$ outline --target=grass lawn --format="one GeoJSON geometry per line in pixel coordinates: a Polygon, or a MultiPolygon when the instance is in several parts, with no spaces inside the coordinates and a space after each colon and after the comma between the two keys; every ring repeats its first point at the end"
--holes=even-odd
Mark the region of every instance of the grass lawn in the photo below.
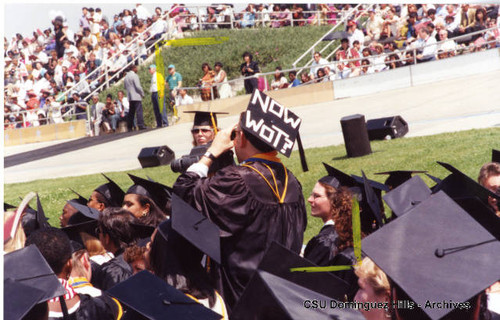
{"type": "MultiPolygon", "coordinates": [[[[431,136],[398,139],[386,141],[375,141],[371,143],[372,154],[357,158],[347,158],[344,145],[307,149],[306,154],[310,171],[305,173],[301,171],[300,162],[298,152],[293,152],[289,159],[284,158],[284,163],[296,176],[302,184],[304,196],[307,199],[316,181],[326,173],[321,162],[325,162],[349,174],[361,175],[361,169],[371,179],[383,182],[385,177],[373,174],[381,171],[409,169],[416,170],[427,170],[430,174],[442,178],[448,175],[448,171],[435,162],[440,161],[451,164],[475,180],[478,174],[479,168],[486,162],[491,161],[491,148],[499,148],[500,134],[500,127],[490,129],[472,130],[453,133],[448,133],[431,136]]],[[[59,225],[58,218],[61,213],[65,201],[74,197],[69,187],[86,197],[90,196],[91,191],[99,185],[105,183],[105,179],[98,174],[77,177],[40,180],[25,183],[9,184],[5,185],[4,194],[5,202],[15,205],[20,203],[19,198],[31,191],[38,192],[43,206],[50,223],[55,226],[59,225]]],[[[177,177],[168,166],[134,170],[128,172],[143,177],[148,176],[167,185],[172,185],[177,177]]],[[[319,219],[309,218],[304,240],[307,241],[318,232],[322,224],[319,219]]],[[[115,180],[125,191],[132,183],[124,171],[106,174],[115,180]]],[[[433,182],[422,174],[423,179],[431,186],[433,182]]],[[[33,200],[32,206],[37,206],[33,200]]],[[[307,205],[309,213],[311,208],[307,205]]]]}

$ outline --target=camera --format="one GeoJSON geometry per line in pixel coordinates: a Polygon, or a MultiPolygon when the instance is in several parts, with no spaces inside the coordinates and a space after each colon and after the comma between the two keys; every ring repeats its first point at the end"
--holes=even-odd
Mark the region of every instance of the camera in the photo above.
{"type": "MultiPolygon", "coordinates": [[[[197,163],[206,152],[211,145],[211,141],[210,143],[200,146],[193,147],[190,152],[189,155],[185,155],[171,162],[171,171],[178,173],[184,173],[192,164],[197,163]]],[[[212,173],[227,166],[234,164],[233,152],[230,150],[220,155],[215,161],[214,161],[210,167],[208,172],[212,173]]]]}

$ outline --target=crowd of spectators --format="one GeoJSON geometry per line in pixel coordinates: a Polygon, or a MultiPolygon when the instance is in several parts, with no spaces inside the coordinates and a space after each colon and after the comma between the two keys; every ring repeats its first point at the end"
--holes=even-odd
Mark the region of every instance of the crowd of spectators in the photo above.
{"type": "Polygon", "coordinates": [[[63,115],[70,110],[72,103],[82,101],[75,111],[83,114],[76,117],[86,119],[84,101],[88,104],[91,100],[90,93],[103,84],[106,79],[103,75],[107,72],[109,79],[118,73],[112,82],[116,81],[124,76],[122,69],[130,62],[139,58],[144,59],[148,57],[147,47],[168,30],[167,19],[160,19],[164,12],[159,6],[151,13],[139,3],[133,10],[126,9],[112,17],[107,15],[99,8],[82,8],[82,15],[79,20],[79,30],[72,30],[63,16],[58,16],[52,21],[53,27],[45,30],[36,29],[32,35],[26,36],[19,34],[9,41],[4,38],[5,79],[4,83],[5,95],[4,123],[6,128],[30,126],[37,126],[49,121],[55,123],[64,121],[63,115]],[[150,27],[149,32],[143,32],[150,27]],[[138,37],[138,41],[132,42],[138,37]]]}
{"type": "MultiPolygon", "coordinates": [[[[172,5],[168,18],[159,6],[152,14],[140,3],[132,10],[126,9],[110,18],[99,8],[83,8],[78,30],[71,30],[63,17],[59,16],[52,21],[54,29],[36,30],[29,37],[18,34],[11,40],[4,39],[5,57],[5,81],[4,126],[8,128],[39,125],[49,122],[64,122],[64,115],[75,101],[91,102],[91,93],[106,81],[105,72],[116,81],[124,76],[123,67],[136,58],[144,59],[148,56],[147,47],[166,32],[177,34],[187,31],[227,28],[265,27],[276,28],[290,26],[320,25],[335,24],[343,18],[346,22],[345,31],[336,32],[334,39],[341,39],[341,46],[330,62],[318,52],[314,53],[314,61],[308,73],[289,74],[290,84],[283,75],[270,84],[258,89],[278,89],[307,83],[328,81],[388,70],[420,62],[446,58],[465,52],[485,50],[500,45],[498,5],[482,5],[382,4],[356,10],[351,5],[307,4],[249,4],[242,12],[235,12],[233,6],[225,4],[190,8],[176,4],[172,5]],[[466,37],[454,38],[494,27],[498,28],[466,37]],[[139,41],[133,42],[139,36],[139,41]]],[[[204,76],[200,81],[202,100],[231,96],[226,74],[221,66],[205,66],[204,76]],[[223,96],[218,92],[223,84],[224,90],[223,96]]],[[[83,103],[75,111],[86,113],[83,103]]]]}

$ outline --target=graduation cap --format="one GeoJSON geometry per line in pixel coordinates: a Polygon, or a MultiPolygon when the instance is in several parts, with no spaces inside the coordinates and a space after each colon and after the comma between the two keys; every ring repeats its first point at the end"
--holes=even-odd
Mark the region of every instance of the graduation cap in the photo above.
{"type": "Polygon", "coordinates": [[[440,319],[454,309],[451,305],[444,305],[440,308],[425,308],[426,301],[437,302],[446,301],[465,302],[488,287],[500,278],[500,270],[497,265],[500,260],[500,242],[496,239],[457,204],[443,192],[438,192],[407,213],[362,240],[362,250],[415,302],[421,305],[421,309],[432,319],[440,319]]]}
{"type": "Polygon", "coordinates": [[[20,249],[4,255],[4,279],[11,278],[23,284],[41,289],[45,292],[38,301],[41,302],[66,294],[66,291],[38,249],[35,245],[31,245],[21,249],[20,249]]]}
{"type": "Polygon", "coordinates": [[[42,206],[39,198],[38,194],[36,195],[37,201],[37,207],[36,218],[37,226],[36,230],[40,229],[44,229],[51,228],[50,224],[48,222],[49,219],[46,217],[42,206]]]}
{"type": "Polygon", "coordinates": [[[43,291],[35,287],[29,286],[10,278],[6,278],[4,281],[4,318],[8,320],[22,319],[35,306],[40,303],[44,295],[43,291]]]}
{"type": "Polygon", "coordinates": [[[240,299],[231,314],[231,319],[241,320],[248,319],[338,319],[347,319],[351,320],[364,319],[364,316],[358,311],[346,308],[346,309],[330,307],[333,303],[337,304],[339,302],[328,297],[287,280],[262,270],[257,270],[244,291],[240,299]],[[325,306],[316,308],[306,308],[304,305],[306,301],[312,301],[323,302],[325,306]]]}
{"type": "Polygon", "coordinates": [[[383,216],[381,208],[379,199],[375,193],[375,192],[370,184],[368,179],[366,177],[365,173],[362,171],[363,184],[364,188],[365,198],[365,202],[367,203],[375,217],[380,228],[383,224],[383,216]]]}
{"type": "Polygon", "coordinates": [[[16,209],[16,207],[7,203],[4,202],[4,211],[7,211],[12,209],[16,209]]]}
{"type": "Polygon", "coordinates": [[[244,130],[245,134],[249,134],[268,146],[288,157],[290,156],[295,142],[297,140],[302,166],[304,171],[308,171],[303,148],[299,134],[299,130],[302,120],[289,109],[285,107],[270,97],[258,90],[255,90],[250,98],[248,106],[241,118],[240,127],[244,130]]]}
{"type": "Polygon", "coordinates": [[[94,208],[88,207],[87,205],[83,205],[79,203],[76,201],[71,200],[66,203],[68,203],[72,206],[78,211],[69,218],[68,225],[73,225],[94,220],[98,220],[101,213],[101,212],[94,208]]]}
{"type": "Polygon", "coordinates": [[[417,173],[424,173],[427,171],[405,170],[398,170],[394,171],[389,171],[376,173],[374,173],[379,175],[386,174],[390,176],[386,179],[385,184],[386,185],[391,189],[397,188],[398,186],[402,184],[406,181],[412,178],[412,174],[417,173]]]}
{"type": "Polygon", "coordinates": [[[495,162],[500,163],[500,151],[498,150],[492,149],[492,162],[495,162]]]}
{"type": "Polygon", "coordinates": [[[85,245],[80,233],[86,233],[96,238],[99,238],[95,231],[98,225],[97,220],[90,220],[88,221],[82,222],[74,224],[70,224],[67,226],[60,229],[61,231],[65,232],[68,237],[71,241],[77,242],[83,245],[85,245]]]}
{"type": "Polygon", "coordinates": [[[205,307],[168,284],[162,279],[153,275],[147,271],[142,271],[106,291],[109,295],[115,298],[128,307],[127,313],[132,313],[131,319],[150,319],[154,320],[165,319],[205,319],[209,320],[214,319],[221,319],[220,315],[205,307]]]}
{"type": "Polygon", "coordinates": [[[405,182],[396,188],[392,190],[383,196],[384,200],[391,209],[395,215],[399,217],[430,197],[431,195],[431,190],[427,186],[423,180],[418,176],[414,176],[409,180],[405,182]]]}
{"type": "Polygon", "coordinates": [[[449,196],[452,198],[463,198],[475,196],[485,203],[488,203],[488,197],[492,197],[500,201],[500,195],[498,195],[485,188],[475,181],[451,165],[446,163],[440,162],[438,160],[438,163],[452,173],[444,179],[440,184],[436,186],[434,192],[442,190],[449,196]]]}
{"type": "Polygon", "coordinates": [[[267,250],[258,267],[259,270],[265,271],[291,282],[334,299],[343,300],[349,289],[349,284],[333,274],[328,272],[292,272],[290,268],[313,267],[318,266],[310,261],[299,256],[298,254],[291,251],[275,241],[273,241],[267,250]]]}
{"type": "Polygon", "coordinates": [[[80,194],[72,189],[70,188],[71,191],[76,195],[77,195],[78,198],[74,199],[71,199],[83,205],[86,205],[88,202],[88,200],[80,194]]]}
{"type": "Polygon", "coordinates": [[[480,224],[494,236],[500,241],[500,217],[497,216],[490,206],[483,203],[479,198],[475,197],[471,197],[467,198],[463,198],[453,199],[456,203],[480,224]]]}
{"type": "Polygon", "coordinates": [[[427,173],[425,173],[425,175],[435,182],[437,184],[441,183],[442,181],[442,180],[434,176],[427,173]]]}
{"type": "Polygon", "coordinates": [[[135,184],[128,189],[127,194],[137,194],[149,197],[151,199],[164,211],[167,203],[171,199],[172,193],[172,189],[169,187],[160,183],[148,180],[129,174],[128,175],[135,184]]]}
{"type": "Polygon", "coordinates": [[[353,175],[351,176],[325,163],[323,163],[328,174],[328,176],[322,178],[318,181],[328,184],[328,180],[332,177],[339,181],[341,186],[347,187],[357,198],[360,204],[362,211],[360,216],[362,225],[362,230],[366,233],[371,233],[373,230],[373,222],[376,221],[380,227],[383,217],[382,212],[379,206],[375,208],[373,199],[376,198],[380,204],[382,190],[389,190],[386,186],[375,181],[353,175]],[[370,201],[369,203],[365,188],[370,194],[370,201]],[[374,206],[375,210],[371,208],[374,206]]]}
{"type": "Polygon", "coordinates": [[[194,114],[194,119],[193,126],[209,126],[215,129],[218,127],[217,116],[219,114],[230,114],[227,112],[218,112],[198,111],[184,111],[184,113],[193,114],[194,114]]]}
{"type": "Polygon", "coordinates": [[[109,182],[100,186],[94,190],[96,191],[103,195],[108,201],[112,207],[121,207],[125,193],[123,191],[115,182],[108,177],[106,175],[102,174],[109,182]]]}
{"type": "Polygon", "coordinates": [[[175,194],[172,194],[172,218],[161,223],[158,228],[161,235],[168,241],[174,240],[176,237],[175,232],[197,249],[205,254],[218,263],[221,264],[220,241],[220,233],[219,228],[206,217],[197,211],[175,194]]]}

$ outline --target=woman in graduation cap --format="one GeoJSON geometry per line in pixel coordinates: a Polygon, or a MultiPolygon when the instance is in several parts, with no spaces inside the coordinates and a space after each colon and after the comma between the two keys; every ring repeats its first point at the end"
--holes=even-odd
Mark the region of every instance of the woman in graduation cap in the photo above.
{"type": "Polygon", "coordinates": [[[134,185],[130,187],[125,195],[123,202],[123,208],[129,211],[143,224],[156,227],[167,218],[170,197],[169,193],[166,189],[167,187],[155,182],[140,178],[129,174],[129,177],[134,181],[134,185]]]}
{"type": "Polygon", "coordinates": [[[185,113],[195,113],[193,125],[191,131],[193,138],[193,146],[198,146],[205,145],[213,141],[218,130],[219,130],[217,122],[217,114],[226,114],[228,113],[216,112],[192,111],[186,111],[185,113]]]}
{"type": "MultiPolygon", "coordinates": [[[[320,266],[347,265],[352,265],[356,264],[353,247],[353,232],[352,219],[353,193],[346,187],[342,186],[336,178],[332,176],[325,176],[319,180],[314,187],[308,201],[311,206],[311,216],[322,219],[324,225],[318,234],[310,240],[305,249],[304,254],[305,258],[320,266]]],[[[352,285],[349,294],[349,298],[353,297],[358,288],[357,283],[358,279],[352,270],[345,271],[337,271],[333,273],[352,285]]]]}

